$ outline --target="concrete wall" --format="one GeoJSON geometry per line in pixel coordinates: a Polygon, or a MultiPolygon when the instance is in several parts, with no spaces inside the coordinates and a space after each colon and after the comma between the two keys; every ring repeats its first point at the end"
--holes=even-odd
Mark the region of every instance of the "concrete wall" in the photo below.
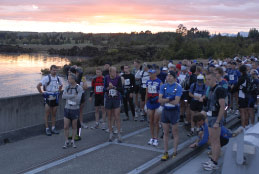
{"type": "MultiPolygon", "coordinates": [[[[43,97],[39,94],[31,94],[33,95],[15,96],[17,97],[0,98],[0,144],[10,142],[19,139],[23,139],[23,138],[42,133],[44,133],[44,112],[43,97]]],[[[94,102],[88,102],[89,94],[89,88],[86,92],[87,96],[86,98],[86,102],[84,110],[84,121],[90,120],[94,120],[94,102]]],[[[57,128],[59,129],[63,128],[63,113],[65,102],[60,96],[59,105],[56,119],[57,121],[57,128]]],[[[51,125],[51,123],[48,124],[51,125]]]]}

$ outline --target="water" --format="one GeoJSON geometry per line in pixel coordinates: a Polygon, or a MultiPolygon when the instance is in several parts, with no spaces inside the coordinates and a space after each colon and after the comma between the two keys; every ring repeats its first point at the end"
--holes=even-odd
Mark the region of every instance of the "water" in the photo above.
{"type": "MultiPolygon", "coordinates": [[[[17,96],[21,95],[38,93],[36,87],[42,78],[41,69],[48,68],[54,64],[58,66],[62,66],[69,63],[69,59],[55,56],[50,56],[46,54],[19,54],[21,55],[15,54],[0,54],[0,98],[13,96],[17,96]]],[[[63,78],[61,78],[62,82],[66,83],[63,78]]]]}

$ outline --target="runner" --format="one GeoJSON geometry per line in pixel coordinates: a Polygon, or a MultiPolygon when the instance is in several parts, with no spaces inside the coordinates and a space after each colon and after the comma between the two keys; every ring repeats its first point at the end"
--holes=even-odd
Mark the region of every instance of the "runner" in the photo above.
{"type": "Polygon", "coordinates": [[[140,87],[141,100],[140,104],[141,108],[141,113],[142,119],[141,117],[140,121],[145,121],[146,119],[146,114],[144,109],[145,103],[146,91],[146,87],[147,89],[146,83],[150,78],[148,71],[149,68],[148,67],[146,63],[145,62],[142,66],[141,77],[141,89],[140,87]]]}
{"type": "Polygon", "coordinates": [[[194,136],[192,135],[197,134],[199,131],[199,127],[196,128],[196,133],[195,132],[195,125],[193,121],[193,118],[195,114],[202,111],[203,107],[203,102],[206,96],[206,92],[207,88],[205,84],[204,83],[204,76],[202,75],[198,75],[197,78],[197,82],[192,84],[190,88],[189,95],[191,98],[190,106],[191,112],[191,132],[187,135],[190,136],[194,136]]]}
{"type": "Polygon", "coordinates": [[[128,103],[129,103],[132,114],[133,120],[136,121],[137,121],[135,117],[135,107],[133,103],[133,94],[135,87],[135,77],[134,75],[130,73],[129,67],[126,64],[124,67],[124,74],[122,76],[124,79],[124,84],[123,86],[124,90],[123,101],[124,105],[124,109],[126,116],[126,118],[122,120],[124,121],[128,121],[129,120],[128,109],[128,103]]]}
{"type": "Polygon", "coordinates": [[[91,129],[95,128],[95,129],[99,128],[100,123],[102,123],[102,130],[104,130],[106,129],[105,126],[106,115],[104,107],[104,94],[103,90],[104,86],[104,77],[102,76],[102,72],[100,68],[97,68],[96,71],[96,76],[92,81],[91,89],[89,101],[90,101],[91,103],[93,94],[94,94],[95,102],[94,104],[95,108],[95,121],[96,121],[94,126],[90,128],[93,128],[91,129]],[[100,122],[99,118],[99,114],[100,110],[102,114],[102,121],[100,122]]]}
{"type": "Polygon", "coordinates": [[[135,59],[134,64],[135,70],[133,74],[135,75],[135,117],[137,118],[140,114],[140,104],[139,97],[141,85],[142,84],[141,77],[142,74],[141,73],[142,71],[141,70],[140,61],[136,60],[135,59]]]}
{"type": "Polygon", "coordinates": [[[38,90],[40,94],[42,94],[44,98],[45,114],[45,125],[46,129],[45,131],[47,136],[51,136],[52,132],[54,134],[59,134],[55,127],[56,115],[59,98],[59,93],[61,92],[62,88],[62,83],[57,75],[57,66],[55,65],[51,65],[50,70],[50,74],[44,77],[43,78],[39,84],[37,86],[37,90],[38,90]],[[51,116],[52,126],[51,130],[49,129],[48,122],[48,118],[51,113],[51,116]],[[43,90],[42,91],[41,86],[43,86],[43,90]]]}
{"type": "Polygon", "coordinates": [[[160,79],[158,79],[156,74],[156,70],[152,69],[151,69],[148,71],[151,79],[146,82],[147,89],[146,90],[146,97],[145,101],[147,109],[147,113],[149,118],[149,122],[151,134],[151,138],[148,143],[150,145],[158,146],[158,140],[159,126],[159,122],[160,118],[159,117],[158,108],[160,107],[160,103],[158,102],[159,96],[159,92],[161,83],[162,83],[160,79]]]}
{"type": "MultiPolygon", "coordinates": [[[[115,67],[110,67],[109,75],[106,76],[104,82],[105,102],[105,106],[108,117],[108,121],[109,133],[110,133],[109,138],[109,142],[111,142],[113,137],[113,129],[112,131],[113,120],[115,119],[117,130],[121,130],[120,115],[120,106],[121,94],[123,89],[122,86],[121,77],[117,76],[115,67]]],[[[122,141],[120,131],[118,133],[118,142],[121,143],[122,141]]]]}
{"type": "Polygon", "coordinates": [[[180,114],[179,111],[179,104],[182,93],[182,87],[177,83],[176,82],[176,75],[177,74],[172,71],[168,72],[167,81],[164,85],[161,86],[159,96],[159,101],[164,107],[162,114],[161,121],[163,123],[164,137],[163,135],[164,145],[164,154],[160,160],[165,161],[170,158],[169,157],[168,152],[168,141],[170,124],[172,124],[172,131],[174,139],[174,151],[173,156],[174,158],[177,154],[177,148],[179,140],[178,129],[178,123],[180,114]]]}
{"type": "Polygon", "coordinates": [[[209,137],[211,144],[212,154],[212,158],[207,162],[203,164],[204,169],[207,170],[213,170],[218,169],[218,160],[220,153],[220,133],[221,129],[222,119],[224,115],[225,107],[225,101],[226,93],[224,88],[218,85],[217,84],[216,80],[216,76],[214,72],[208,72],[208,74],[206,74],[206,82],[210,88],[209,94],[208,97],[208,107],[207,113],[208,121],[209,133],[209,137]]]}
{"type": "Polygon", "coordinates": [[[69,85],[65,88],[63,93],[62,98],[66,100],[66,102],[64,110],[64,129],[65,139],[65,143],[63,147],[65,149],[69,147],[69,139],[68,141],[69,136],[69,132],[70,122],[72,122],[72,129],[73,129],[72,133],[72,137],[71,144],[73,148],[76,148],[75,142],[75,137],[77,133],[77,121],[79,117],[80,113],[80,103],[83,92],[83,88],[79,85],[77,84],[76,80],[77,78],[75,74],[71,73],[70,73],[68,77],[68,81],[69,85]]]}

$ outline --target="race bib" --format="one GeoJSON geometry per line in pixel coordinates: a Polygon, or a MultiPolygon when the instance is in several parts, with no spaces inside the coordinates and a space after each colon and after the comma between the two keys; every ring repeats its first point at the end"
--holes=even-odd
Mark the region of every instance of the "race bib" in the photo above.
{"type": "Polygon", "coordinates": [[[157,93],[157,91],[156,86],[148,86],[148,93],[153,94],[157,93]]]}
{"type": "Polygon", "coordinates": [[[194,93],[194,96],[198,97],[202,97],[202,94],[194,93]]]}
{"type": "Polygon", "coordinates": [[[178,78],[180,82],[180,83],[184,81],[186,77],[186,75],[180,74],[178,78]]]}
{"type": "Polygon", "coordinates": [[[103,86],[96,86],[96,92],[101,93],[99,92],[103,92],[103,86]]]}
{"type": "Polygon", "coordinates": [[[125,79],[125,84],[126,86],[130,85],[130,79],[125,79]]]}
{"type": "Polygon", "coordinates": [[[232,82],[234,79],[234,75],[230,75],[229,78],[232,82]]]}
{"type": "Polygon", "coordinates": [[[76,102],[69,100],[68,99],[68,104],[74,106],[76,105],[76,102]]]}
{"type": "Polygon", "coordinates": [[[112,97],[117,96],[117,91],[113,89],[110,89],[109,91],[109,95],[112,96],[112,97]]]}

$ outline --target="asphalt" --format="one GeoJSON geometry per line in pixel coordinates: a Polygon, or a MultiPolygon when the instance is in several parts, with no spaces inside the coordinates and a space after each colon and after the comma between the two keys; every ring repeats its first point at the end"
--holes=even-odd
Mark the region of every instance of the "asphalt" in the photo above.
{"type": "MultiPolygon", "coordinates": [[[[160,159],[163,152],[163,143],[162,139],[159,139],[159,147],[154,147],[146,144],[150,138],[150,133],[148,123],[130,120],[126,122],[122,122],[122,129],[123,143],[117,143],[116,139],[111,143],[108,142],[108,133],[100,129],[82,129],[82,140],[76,142],[77,148],[62,149],[64,142],[64,133],[62,129],[59,135],[53,135],[49,137],[44,135],[40,135],[0,146],[0,173],[56,173],[63,173],[61,174],[72,173],[76,174],[83,173],[96,174],[103,173],[107,174],[142,173],[164,173],[165,171],[169,172],[173,167],[177,167],[186,160],[199,152],[199,149],[192,150],[192,149],[187,148],[195,137],[191,138],[187,137],[187,132],[182,124],[180,124],[179,129],[180,138],[179,141],[179,153],[177,157],[165,162],[161,162],[160,159]]],[[[172,154],[173,139],[169,139],[169,149],[172,154]]],[[[94,125],[94,121],[86,123],[89,127],[94,125]]],[[[122,113],[121,115],[122,119],[124,116],[122,113]]]]}

